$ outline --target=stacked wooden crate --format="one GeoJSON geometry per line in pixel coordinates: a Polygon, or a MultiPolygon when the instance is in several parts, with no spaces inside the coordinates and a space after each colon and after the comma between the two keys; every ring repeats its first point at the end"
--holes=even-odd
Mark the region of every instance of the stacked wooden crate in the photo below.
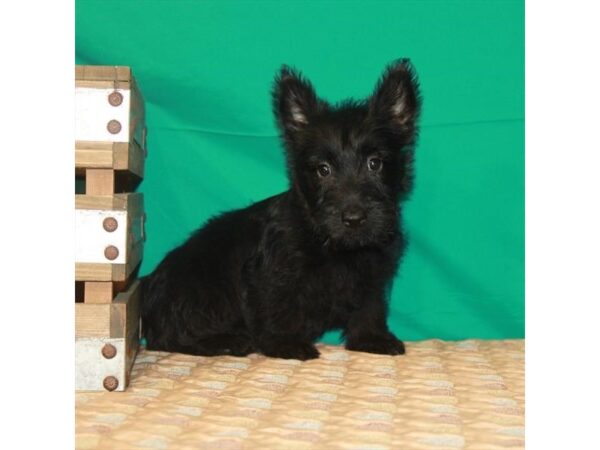
{"type": "Polygon", "coordinates": [[[143,252],[145,214],[142,194],[134,192],[143,178],[146,153],[146,132],[143,98],[128,67],[116,66],[76,66],[76,94],[75,159],[76,191],[75,199],[76,215],[75,295],[76,321],[76,390],[124,390],[129,382],[129,374],[139,346],[139,321],[140,285],[137,275],[143,252]]]}

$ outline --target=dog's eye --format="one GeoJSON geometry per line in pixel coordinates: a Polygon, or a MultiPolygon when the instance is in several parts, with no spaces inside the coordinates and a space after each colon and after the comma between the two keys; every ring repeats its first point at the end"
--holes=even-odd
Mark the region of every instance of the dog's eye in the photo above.
{"type": "Polygon", "coordinates": [[[381,159],[374,157],[370,157],[367,162],[367,166],[370,171],[377,172],[382,168],[383,163],[381,159]]]}
{"type": "Polygon", "coordinates": [[[326,177],[330,175],[331,173],[331,169],[329,165],[325,164],[321,164],[317,167],[317,171],[320,177],[326,177]]]}

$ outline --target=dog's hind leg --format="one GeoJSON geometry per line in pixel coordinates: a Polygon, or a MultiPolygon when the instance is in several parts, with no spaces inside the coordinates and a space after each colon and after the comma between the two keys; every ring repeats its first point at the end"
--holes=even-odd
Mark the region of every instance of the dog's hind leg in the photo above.
{"type": "Polygon", "coordinates": [[[202,338],[191,344],[181,345],[175,346],[171,351],[179,352],[189,354],[203,356],[230,355],[235,356],[245,356],[256,351],[251,339],[247,334],[222,334],[202,338]]]}

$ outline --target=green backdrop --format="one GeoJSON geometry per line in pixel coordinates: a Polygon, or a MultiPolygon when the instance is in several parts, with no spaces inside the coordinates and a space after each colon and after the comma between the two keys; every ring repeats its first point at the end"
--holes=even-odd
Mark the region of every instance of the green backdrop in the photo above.
{"type": "MultiPolygon", "coordinates": [[[[271,114],[269,92],[273,76],[282,63],[294,65],[312,80],[321,96],[331,100],[368,96],[386,64],[399,57],[410,57],[419,73],[424,100],[420,141],[417,150],[415,190],[404,210],[410,245],[392,290],[390,326],[403,339],[523,338],[524,332],[524,1],[461,0],[419,1],[245,1],[77,0],[76,5],[76,63],[131,66],[146,99],[149,150],[145,179],[139,189],[145,193],[148,235],[141,274],[150,272],[169,249],[180,243],[207,218],[222,211],[243,206],[286,189],[284,161],[271,114]]],[[[337,334],[327,334],[325,341],[336,342],[337,334]]]]}

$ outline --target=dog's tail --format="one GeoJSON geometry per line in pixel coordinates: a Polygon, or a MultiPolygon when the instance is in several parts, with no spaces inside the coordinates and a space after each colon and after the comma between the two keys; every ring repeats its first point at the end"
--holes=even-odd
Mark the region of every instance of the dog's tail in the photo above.
{"type": "Polygon", "coordinates": [[[161,323],[164,318],[161,312],[161,302],[166,298],[167,286],[165,277],[163,271],[157,270],[150,274],[140,278],[140,301],[141,337],[148,345],[155,341],[155,335],[157,332],[157,327],[161,329],[161,323]]]}

